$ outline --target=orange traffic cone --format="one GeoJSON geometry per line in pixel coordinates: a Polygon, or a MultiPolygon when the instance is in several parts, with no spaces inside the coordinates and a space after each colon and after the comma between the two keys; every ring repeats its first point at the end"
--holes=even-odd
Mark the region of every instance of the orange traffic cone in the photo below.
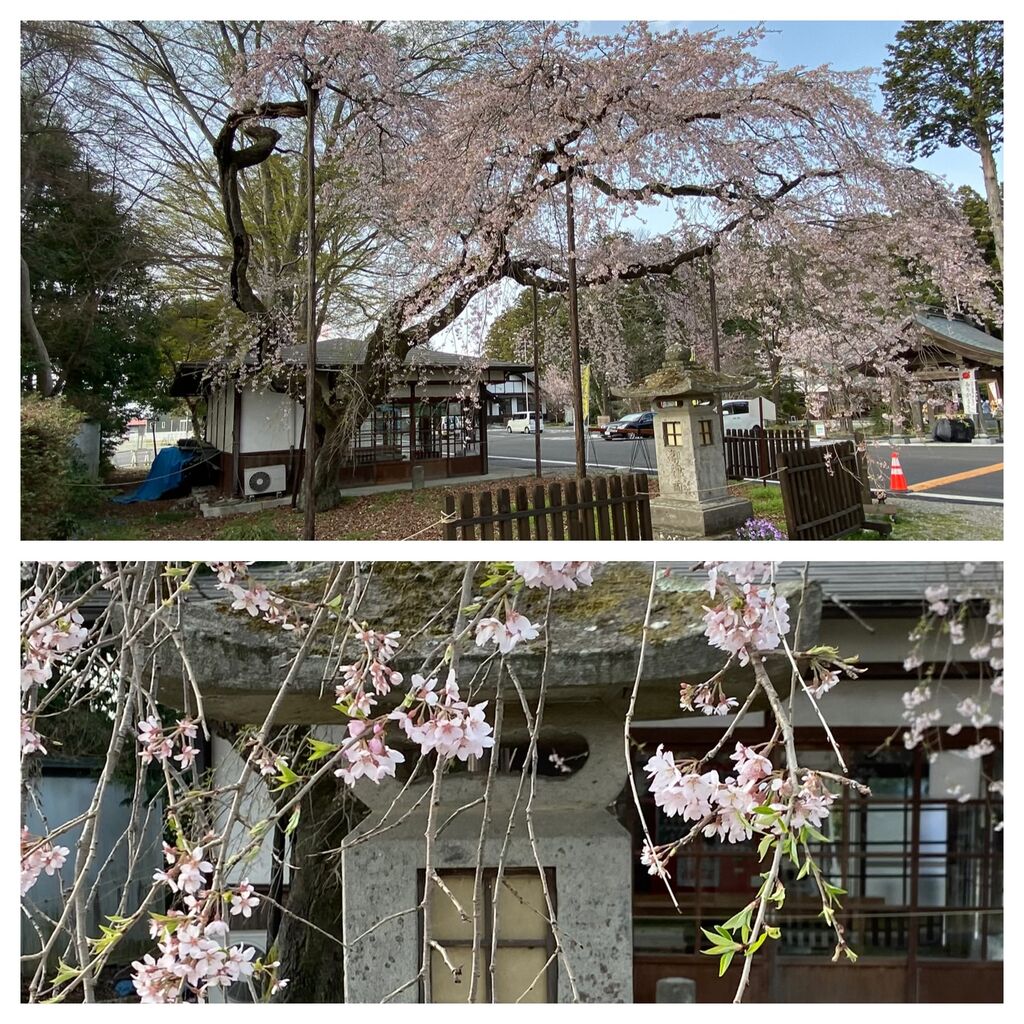
{"type": "Polygon", "coordinates": [[[894,492],[908,492],[908,487],[906,478],[900,463],[898,452],[894,450],[891,456],[890,490],[894,492]]]}

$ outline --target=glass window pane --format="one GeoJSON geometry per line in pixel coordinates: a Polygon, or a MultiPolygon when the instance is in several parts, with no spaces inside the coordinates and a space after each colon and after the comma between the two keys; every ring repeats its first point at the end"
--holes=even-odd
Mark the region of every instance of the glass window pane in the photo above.
{"type": "Polygon", "coordinates": [[[547,984],[547,972],[543,968],[550,955],[544,947],[502,947],[497,950],[496,969],[496,1002],[508,1003],[520,1001],[526,1003],[543,1003],[548,1001],[547,984]]]}
{"type": "MultiPolygon", "coordinates": [[[[473,934],[472,924],[474,877],[473,873],[452,875],[446,874],[441,876],[445,885],[459,903],[469,920],[463,921],[451,899],[440,887],[435,884],[432,897],[432,936],[436,936],[440,942],[461,940],[471,942],[473,934]]],[[[483,901],[483,881],[482,879],[480,897],[483,901]]]]}
{"type": "MultiPolygon", "coordinates": [[[[451,963],[460,971],[457,979],[445,963],[443,958],[436,949],[431,948],[431,980],[433,1002],[440,1003],[466,1002],[469,996],[471,980],[471,946],[454,946],[446,943],[445,950],[451,963]]],[[[477,957],[478,982],[474,1002],[486,1002],[486,979],[482,973],[484,960],[483,950],[479,950],[477,957]]]]}
{"type": "Polygon", "coordinates": [[[540,876],[534,873],[505,875],[502,880],[502,889],[498,902],[498,928],[499,940],[512,939],[523,940],[528,938],[544,944],[549,933],[548,916],[540,876]]]}

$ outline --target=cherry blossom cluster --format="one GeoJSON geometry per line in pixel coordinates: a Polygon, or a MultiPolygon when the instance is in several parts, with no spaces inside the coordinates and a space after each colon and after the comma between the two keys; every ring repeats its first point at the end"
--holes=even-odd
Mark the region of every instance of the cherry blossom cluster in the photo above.
{"type": "Polygon", "coordinates": [[[43,754],[47,753],[42,736],[34,730],[33,719],[22,713],[21,718],[21,752],[23,756],[38,752],[43,754]]]}
{"type": "MultiPolygon", "coordinates": [[[[783,816],[793,802],[788,829],[798,830],[807,824],[817,828],[827,816],[835,797],[813,772],[804,772],[800,789],[794,795],[792,783],[782,772],[774,770],[771,760],[738,742],[732,755],[735,774],[721,779],[717,770],[699,772],[694,761],[677,762],[673,754],[661,745],[645,766],[655,803],[669,817],[679,816],[685,821],[698,822],[704,836],[734,843],[750,839],[755,832],[782,835],[787,829],[783,816]]],[[[664,860],[649,853],[645,863],[655,875],[664,860]]]]}
{"type": "Polygon", "coordinates": [[[506,605],[504,623],[499,617],[485,617],[478,621],[475,628],[475,643],[479,647],[489,643],[494,643],[502,654],[509,654],[519,642],[533,639],[538,636],[538,628],[525,616],[506,605]]]}
{"type": "Polygon", "coordinates": [[[774,586],[766,585],[771,577],[771,563],[742,562],[730,563],[709,562],[704,564],[709,571],[708,593],[719,601],[712,607],[705,606],[705,633],[711,646],[724,650],[737,657],[740,665],[747,665],[753,652],[775,650],[789,629],[788,603],[784,597],[776,593],[774,586]]]}
{"type": "Polygon", "coordinates": [[[696,685],[684,682],[680,684],[680,693],[679,704],[681,709],[689,711],[699,711],[706,715],[724,716],[730,713],[732,709],[738,705],[738,701],[725,693],[720,683],[716,680],[696,685]]]}
{"type": "Polygon", "coordinates": [[[454,672],[450,670],[446,682],[438,694],[436,678],[425,679],[417,674],[412,677],[412,688],[403,707],[395,710],[389,717],[397,722],[408,738],[419,745],[422,753],[437,752],[439,756],[464,761],[471,756],[480,757],[487,748],[493,747],[492,726],[486,721],[484,712],[487,702],[470,705],[461,697],[454,672]]]}
{"type": "Polygon", "coordinates": [[[262,975],[270,979],[275,992],[288,983],[273,976],[278,963],[264,964],[255,957],[255,948],[228,944],[229,927],[221,914],[226,905],[230,916],[250,917],[259,900],[247,879],[222,893],[209,889],[207,880],[214,870],[213,864],[206,859],[203,846],[182,849],[163,843],[166,869],[155,873],[154,879],[182,897],[181,904],[166,914],[150,914],[150,934],[157,942],[159,955],[145,954],[141,960],[134,961],[132,981],[142,1003],[178,1003],[190,992],[201,999],[210,988],[224,987],[262,975]]]}
{"type": "MultiPolygon", "coordinates": [[[[80,612],[49,596],[37,588],[26,600],[22,609],[21,724],[21,755],[26,756],[35,753],[47,754],[43,738],[36,728],[34,708],[37,688],[50,682],[53,676],[54,668],[71,660],[82,650],[90,635],[80,612]]],[[[61,567],[67,571],[77,568],[80,563],[61,563],[61,567]]]]}
{"type": "MultiPolygon", "coordinates": [[[[984,638],[971,645],[968,651],[970,659],[978,665],[981,680],[977,694],[955,699],[953,706],[960,720],[946,726],[945,733],[950,736],[957,736],[967,724],[977,730],[996,723],[993,699],[1003,697],[1003,616],[1001,595],[985,594],[971,582],[976,570],[974,563],[965,563],[961,570],[965,583],[955,587],[945,583],[928,586],[923,593],[927,612],[908,637],[913,646],[902,664],[907,673],[922,670],[917,684],[902,695],[903,717],[906,727],[902,739],[907,750],[929,741],[946,714],[940,702],[942,686],[925,656],[924,644],[936,636],[943,637],[952,648],[965,645],[970,602],[986,599],[989,605],[984,622],[991,628],[984,638]]],[[[966,748],[966,756],[976,758],[991,752],[991,741],[984,739],[966,748]]]]}
{"type": "Polygon", "coordinates": [[[866,670],[855,665],[856,658],[841,658],[836,648],[819,646],[806,653],[811,655],[808,666],[810,678],[803,683],[813,698],[820,698],[837,686],[842,677],[854,679],[866,670]]]}
{"type": "Polygon", "coordinates": [[[51,877],[63,866],[70,851],[67,847],[53,845],[31,834],[27,827],[23,825],[21,831],[21,895],[24,896],[36,883],[40,874],[44,872],[51,877]]]}
{"type": "Polygon", "coordinates": [[[359,778],[365,777],[376,784],[384,778],[394,778],[396,766],[406,760],[401,752],[388,747],[386,740],[387,722],[381,720],[370,722],[354,718],[348,725],[349,741],[344,745],[343,756],[348,763],[335,770],[334,775],[341,778],[348,785],[352,787],[359,778]]]}
{"type": "Polygon", "coordinates": [[[231,605],[232,610],[245,611],[252,617],[261,617],[269,624],[278,626],[289,632],[303,627],[292,610],[287,607],[283,598],[269,591],[266,586],[249,578],[248,573],[249,562],[214,562],[208,564],[210,569],[216,573],[218,580],[218,589],[226,590],[234,599],[231,605]]]}
{"type": "Polygon", "coordinates": [[[570,591],[576,590],[579,585],[588,586],[592,585],[592,573],[595,563],[585,562],[514,562],[514,570],[523,580],[525,585],[530,588],[548,587],[554,590],[564,589],[570,591]]]}
{"type": "Polygon", "coordinates": [[[356,637],[363,647],[356,662],[338,667],[343,676],[343,681],[336,685],[335,692],[340,709],[351,716],[369,717],[377,702],[367,689],[368,684],[376,696],[384,696],[403,683],[403,675],[389,665],[396,653],[400,632],[383,633],[374,631],[362,626],[355,626],[356,637]]]}
{"type": "Polygon", "coordinates": [[[159,718],[154,713],[138,723],[138,737],[142,762],[145,766],[155,761],[162,763],[171,758],[178,763],[182,771],[191,766],[200,752],[198,748],[192,746],[190,741],[197,737],[199,723],[187,717],[177,720],[173,730],[166,733],[159,718]],[[178,746],[178,754],[174,753],[176,742],[178,746]]]}
{"type": "Polygon", "coordinates": [[[38,589],[26,599],[22,614],[24,642],[21,684],[23,695],[33,687],[50,681],[54,666],[64,662],[75,655],[85,644],[89,635],[80,612],[76,609],[67,609],[63,602],[45,595],[38,589]]]}

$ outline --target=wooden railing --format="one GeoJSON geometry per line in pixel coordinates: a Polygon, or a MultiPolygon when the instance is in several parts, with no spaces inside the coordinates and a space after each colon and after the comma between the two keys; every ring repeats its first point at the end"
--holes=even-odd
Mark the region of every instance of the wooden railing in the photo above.
{"type": "Polygon", "coordinates": [[[808,450],[810,443],[806,431],[799,429],[764,430],[759,425],[747,430],[726,430],[724,443],[727,475],[729,479],[750,479],[759,478],[763,481],[776,478],[778,470],[778,457],[782,452],[808,450]]]}
{"type": "Polygon", "coordinates": [[[560,483],[521,485],[513,489],[502,488],[493,493],[489,490],[478,492],[465,491],[457,498],[449,493],[444,499],[444,537],[448,540],[565,540],[651,540],[652,534],[648,480],[645,474],[583,478],[560,483]]]}
{"type": "Polygon", "coordinates": [[[890,522],[873,522],[866,519],[864,505],[866,491],[864,469],[854,441],[843,441],[818,447],[778,453],[779,477],[787,526],[787,535],[790,540],[819,540],[836,539],[859,530],[870,529],[886,535],[892,531],[890,522]]]}

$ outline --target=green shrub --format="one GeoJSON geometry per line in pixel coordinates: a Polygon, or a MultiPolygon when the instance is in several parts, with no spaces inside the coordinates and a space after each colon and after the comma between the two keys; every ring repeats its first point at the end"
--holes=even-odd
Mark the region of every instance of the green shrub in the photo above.
{"type": "Polygon", "coordinates": [[[79,464],[73,442],[83,418],[83,414],[60,398],[41,399],[31,395],[22,397],[21,412],[21,531],[23,539],[65,539],[73,534],[79,515],[91,508],[96,499],[96,489],[86,486],[86,475],[79,464]]]}

